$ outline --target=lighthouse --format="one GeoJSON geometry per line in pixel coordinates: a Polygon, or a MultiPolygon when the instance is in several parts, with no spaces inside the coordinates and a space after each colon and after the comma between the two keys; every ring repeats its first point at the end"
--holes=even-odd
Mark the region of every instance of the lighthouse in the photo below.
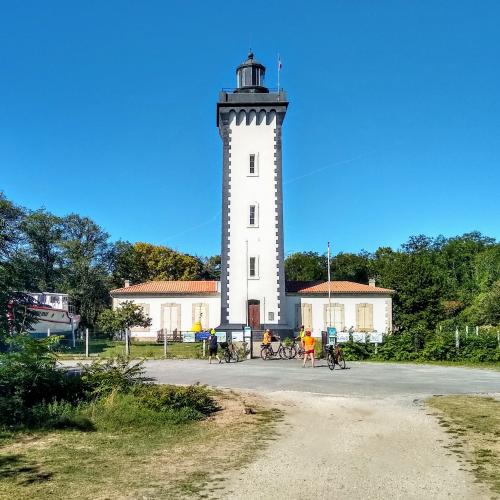
{"type": "Polygon", "coordinates": [[[256,60],[250,51],[247,60],[236,68],[237,87],[231,92],[221,91],[217,105],[217,124],[222,141],[223,160],[222,191],[221,286],[221,329],[239,329],[248,325],[254,330],[269,328],[273,330],[288,330],[285,301],[282,166],[282,127],[288,104],[286,94],[279,89],[273,92],[264,85],[265,67],[256,60]]]}

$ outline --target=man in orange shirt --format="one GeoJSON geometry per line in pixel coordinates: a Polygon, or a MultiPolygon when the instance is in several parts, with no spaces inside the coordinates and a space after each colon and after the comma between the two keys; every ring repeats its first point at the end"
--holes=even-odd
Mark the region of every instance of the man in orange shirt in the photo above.
{"type": "Polygon", "coordinates": [[[303,368],[304,366],[305,368],[308,357],[310,357],[313,368],[315,366],[314,351],[315,343],[315,339],[311,336],[311,332],[307,330],[303,339],[304,349],[304,355],[303,368]]]}

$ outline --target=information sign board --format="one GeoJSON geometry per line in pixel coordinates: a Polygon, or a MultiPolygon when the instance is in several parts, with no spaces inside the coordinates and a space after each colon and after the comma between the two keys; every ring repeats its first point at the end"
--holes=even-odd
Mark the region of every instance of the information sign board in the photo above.
{"type": "Polygon", "coordinates": [[[184,332],[182,335],[183,342],[190,343],[192,343],[196,341],[196,333],[194,332],[184,332]]]}
{"type": "Polygon", "coordinates": [[[353,332],[353,341],[355,342],[362,343],[366,343],[366,334],[362,332],[353,332]]]}
{"type": "Polygon", "coordinates": [[[232,342],[243,342],[243,331],[233,331],[232,333],[231,331],[232,342]]]}
{"type": "Polygon", "coordinates": [[[344,343],[349,341],[350,339],[350,337],[349,332],[338,332],[337,335],[337,343],[344,343]]]}
{"type": "Polygon", "coordinates": [[[227,340],[227,336],[226,332],[217,331],[216,334],[219,344],[221,342],[226,342],[227,340]]]}
{"type": "Polygon", "coordinates": [[[369,335],[369,339],[370,343],[382,343],[383,341],[383,336],[382,332],[370,332],[369,335]]]}
{"type": "Polygon", "coordinates": [[[207,340],[210,336],[210,333],[208,332],[200,332],[196,333],[196,340],[199,341],[207,340]]]}

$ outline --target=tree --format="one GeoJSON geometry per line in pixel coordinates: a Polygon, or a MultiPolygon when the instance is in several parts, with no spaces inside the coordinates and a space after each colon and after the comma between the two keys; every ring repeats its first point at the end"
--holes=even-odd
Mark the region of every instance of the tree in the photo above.
{"type": "Polygon", "coordinates": [[[206,258],[202,259],[203,264],[202,279],[207,280],[220,280],[221,272],[221,255],[216,255],[206,258]]]}
{"type": "Polygon", "coordinates": [[[285,276],[288,281],[318,281],[327,279],[327,257],[316,252],[297,252],[288,256],[285,261],[285,276]]]}
{"type": "Polygon", "coordinates": [[[168,247],[139,242],[134,244],[126,242],[120,242],[114,247],[113,258],[113,275],[112,280],[115,286],[123,286],[123,280],[128,279],[134,283],[156,280],[195,280],[202,279],[206,270],[200,258],[172,250],[168,247]]]}
{"type": "Polygon", "coordinates": [[[57,291],[61,281],[61,266],[62,262],[61,249],[61,240],[63,232],[62,219],[41,209],[36,211],[28,213],[21,224],[21,230],[23,234],[25,243],[24,248],[14,256],[15,265],[19,269],[27,290],[32,291],[57,291]]]}
{"type": "Polygon", "coordinates": [[[115,309],[106,309],[101,312],[98,318],[97,323],[99,331],[107,335],[111,338],[117,333],[122,334],[134,327],[147,327],[151,325],[151,319],[144,314],[142,307],[130,301],[124,301],[120,306],[115,309]]]}
{"type": "Polygon", "coordinates": [[[331,278],[334,280],[340,280],[353,281],[359,283],[368,283],[370,272],[371,257],[368,253],[361,252],[360,254],[346,253],[338,253],[331,261],[331,278]]]}
{"type": "Polygon", "coordinates": [[[63,291],[70,294],[82,318],[82,324],[91,326],[95,324],[99,313],[110,303],[108,279],[110,267],[110,248],[108,242],[108,234],[101,229],[97,224],[87,217],[82,217],[76,214],[71,214],[62,219],[63,229],[63,234],[61,243],[64,272],[63,291]]]}

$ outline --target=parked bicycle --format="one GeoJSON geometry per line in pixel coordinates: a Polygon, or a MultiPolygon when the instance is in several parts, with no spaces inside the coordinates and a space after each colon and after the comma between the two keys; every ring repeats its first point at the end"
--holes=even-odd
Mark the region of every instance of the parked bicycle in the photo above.
{"type": "Polygon", "coordinates": [[[327,344],[325,347],[326,355],[327,359],[327,363],[330,370],[334,370],[337,365],[341,369],[346,369],[346,364],[341,347],[337,344],[338,345],[327,344]]]}
{"type": "Polygon", "coordinates": [[[288,347],[289,353],[289,359],[293,359],[298,356],[302,360],[304,355],[304,350],[302,346],[301,342],[297,342],[298,338],[294,338],[292,344],[288,347]]]}
{"type": "Polygon", "coordinates": [[[279,337],[276,338],[279,340],[279,345],[276,351],[273,349],[272,344],[261,344],[261,351],[260,355],[263,360],[267,360],[278,357],[282,359],[290,359],[289,357],[290,353],[288,348],[284,345],[279,337]]]}
{"type": "Polygon", "coordinates": [[[232,342],[221,342],[220,345],[223,350],[223,356],[226,363],[230,363],[231,361],[238,362],[239,362],[239,356],[236,348],[232,342]]]}

